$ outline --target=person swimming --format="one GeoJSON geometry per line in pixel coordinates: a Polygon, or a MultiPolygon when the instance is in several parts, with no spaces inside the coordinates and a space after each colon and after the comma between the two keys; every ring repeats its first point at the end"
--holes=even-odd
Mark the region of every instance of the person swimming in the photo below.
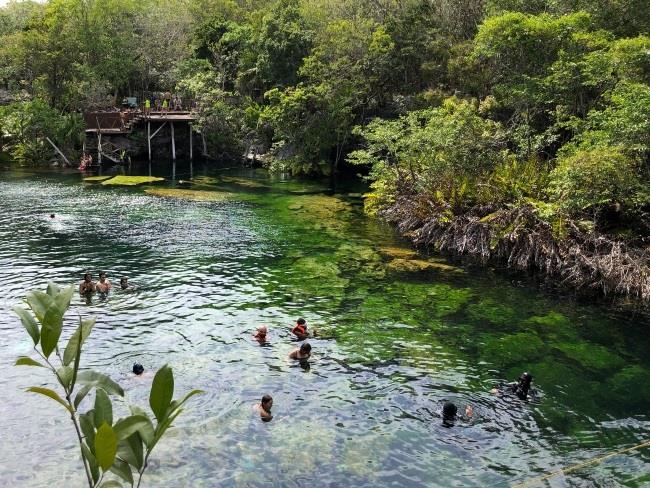
{"type": "Polygon", "coordinates": [[[137,376],[141,376],[144,372],[144,367],[139,363],[134,363],[132,369],[133,373],[137,376]]]}
{"type": "Polygon", "coordinates": [[[312,349],[310,344],[305,342],[298,348],[293,351],[289,354],[289,358],[296,360],[305,361],[310,358],[311,354],[311,349],[312,349]]]}
{"type": "Polygon", "coordinates": [[[104,271],[100,271],[99,274],[99,280],[96,286],[97,291],[101,293],[108,293],[108,292],[112,287],[112,283],[107,279],[107,275],[104,271]]]}
{"type": "Polygon", "coordinates": [[[517,381],[508,383],[504,386],[493,388],[490,393],[499,394],[503,390],[512,393],[522,400],[526,400],[535,395],[535,391],[531,387],[533,376],[527,372],[523,372],[517,381]]]}
{"type": "Polygon", "coordinates": [[[121,290],[132,290],[136,288],[136,286],[128,283],[128,278],[126,277],[121,277],[120,280],[120,286],[121,290]]]}
{"type": "Polygon", "coordinates": [[[533,380],[533,376],[527,372],[523,372],[518,381],[510,384],[511,391],[518,397],[523,400],[527,399],[529,395],[531,389],[531,385],[533,380]]]}
{"type": "Polygon", "coordinates": [[[273,400],[271,396],[266,393],[262,398],[260,403],[255,405],[254,408],[255,411],[259,412],[261,419],[266,422],[270,421],[273,417],[271,413],[271,409],[273,405],[273,400]]]}
{"type": "Polygon", "coordinates": [[[90,272],[85,273],[82,281],[79,286],[79,292],[81,295],[85,295],[93,293],[96,289],[96,285],[92,280],[92,276],[90,272]]]}
{"type": "Polygon", "coordinates": [[[265,343],[266,341],[267,333],[268,331],[267,326],[263,325],[258,327],[256,331],[253,335],[252,337],[261,343],[265,343]]]}
{"type": "Polygon", "coordinates": [[[309,335],[305,319],[304,318],[300,318],[296,320],[296,324],[291,331],[299,340],[305,340],[309,335]]]}
{"type": "Polygon", "coordinates": [[[456,420],[463,419],[470,419],[473,415],[473,408],[471,405],[467,405],[465,409],[465,413],[464,417],[458,417],[458,408],[453,402],[447,401],[443,404],[442,413],[442,422],[444,426],[449,427],[453,426],[456,420]]]}

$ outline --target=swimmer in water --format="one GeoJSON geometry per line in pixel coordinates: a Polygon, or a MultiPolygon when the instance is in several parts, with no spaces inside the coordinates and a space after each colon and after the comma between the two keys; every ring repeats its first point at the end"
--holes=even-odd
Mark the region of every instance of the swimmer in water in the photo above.
{"type": "Polygon", "coordinates": [[[311,345],[308,343],[303,343],[300,347],[296,349],[289,354],[289,358],[291,359],[303,361],[309,359],[311,355],[311,345]]]}
{"type": "Polygon", "coordinates": [[[267,326],[263,325],[259,327],[258,327],[255,333],[252,337],[256,340],[261,344],[266,342],[267,333],[268,331],[267,326]]]}
{"type": "Polygon", "coordinates": [[[50,219],[54,219],[55,218],[55,214],[50,214],[50,219]]]}
{"type": "Polygon", "coordinates": [[[101,271],[99,273],[99,280],[97,284],[96,285],[97,291],[101,293],[108,293],[108,292],[112,287],[112,283],[107,279],[106,274],[105,272],[101,271]]]}
{"type": "Polygon", "coordinates": [[[144,367],[139,363],[134,363],[133,366],[132,370],[135,375],[137,376],[141,376],[144,372],[144,367]]]}
{"type": "Polygon", "coordinates": [[[261,419],[266,422],[270,421],[273,417],[271,413],[271,409],[273,405],[273,400],[271,396],[266,393],[262,398],[260,403],[255,405],[254,408],[255,411],[259,412],[261,419]]]}
{"type": "Polygon", "coordinates": [[[299,340],[303,340],[308,338],[309,334],[307,328],[306,322],[304,318],[300,318],[296,320],[296,324],[291,331],[299,340]]]}
{"type": "Polygon", "coordinates": [[[122,290],[126,290],[128,289],[130,290],[135,288],[135,286],[128,283],[128,278],[126,277],[121,277],[120,280],[120,287],[122,290]]]}
{"type": "Polygon", "coordinates": [[[444,426],[449,427],[453,426],[456,420],[461,419],[470,419],[473,415],[473,409],[471,405],[467,405],[465,411],[465,417],[459,417],[457,413],[459,408],[453,403],[448,401],[443,404],[442,415],[442,422],[444,426]]]}
{"type": "MultiPolygon", "coordinates": [[[[531,389],[531,385],[533,380],[533,376],[527,372],[523,372],[519,378],[518,381],[509,383],[505,385],[505,390],[514,394],[521,400],[527,400],[531,396],[535,396],[535,391],[531,389]]],[[[495,394],[499,394],[502,388],[492,388],[491,393],[495,394]]]]}
{"type": "Polygon", "coordinates": [[[84,274],[84,280],[80,283],[79,288],[79,293],[82,295],[87,295],[92,293],[96,290],[96,286],[92,279],[92,275],[88,272],[84,274]]]}

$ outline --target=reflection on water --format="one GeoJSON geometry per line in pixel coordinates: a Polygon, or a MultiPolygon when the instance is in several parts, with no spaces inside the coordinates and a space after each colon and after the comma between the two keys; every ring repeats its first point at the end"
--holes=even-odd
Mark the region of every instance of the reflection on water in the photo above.
{"type": "MultiPolygon", "coordinates": [[[[165,197],[146,193],[144,188],[107,187],[83,182],[78,174],[0,173],[0,330],[4,338],[0,346],[1,383],[5,401],[0,404],[0,482],[5,486],[49,486],[54,478],[76,486],[81,478],[72,429],[56,403],[22,393],[21,388],[48,381],[43,372],[9,367],[18,355],[30,353],[28,338],[9,309],[30,290],[53,280],[60,284],[78,283],[84,271],[106,270],[115,287],[107,297],[75,298],[66,322],[69,335],[77,313],[99,317],[85,350],[85,363],[119,380],[126,389],[126,401],[146,405],[153,371],[168,362],[174,369],[178,394],[197,387],[207,392],[193,399],[154,457],[147,486],[397,486],[503,486],[645,440],[650,436],[650,371],[647,326],[635,317],[608,316],[601,310],[512,284],[488,271],[470,271],[412,252],[389,228],[362,216],[360,195],[338,187],[335,194],[314,183],[270,178],[262,172],[234,172],[178,165],[175,181],[158,185],[165,197]],[[530,403],[488,393],[494,386],[516,378],[524,369],[533,372],[538,398],[530,403]],[[296,345],[289,331],[298,316],[304,316],[314,334],[309,364],[286,360],[296,345]],[[443,402],[474,405],[473,419],[445,429],[439,416],[443,402]],[[273,422],[261,423],[250,408],[265,392],[274,395],[273,422]],[[250,336],[262,324],[269,325],[268,343],[261,345],[250,336]],[[139,286],[134,292],[118,290],[121,275],[139,286]],[[148,370],[141,379],[129,373],[136,360],[148,370]]],[[[645,450],[554,480],[556,486],[644,486],[650,483],[650,452],[645,450]]],[[[169,178],[172,169],[154,165],[153,172],[169,178]]]]}

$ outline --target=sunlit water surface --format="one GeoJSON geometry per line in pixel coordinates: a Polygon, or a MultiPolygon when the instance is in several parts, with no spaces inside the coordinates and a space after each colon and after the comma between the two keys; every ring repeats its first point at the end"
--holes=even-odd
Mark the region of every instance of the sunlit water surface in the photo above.
{"type": "MultiPolygon", "coordinates": [[[[151,195],[142,187],[111,187],[86,183],[78,173],[0,171],[0,387],[0,486],[21,487],[83,486],[83,477],[73,430],[61,407],[45,398],[22,391],[29,385],[46,385],[50,378],[37,368],[12,367],[17,356],[30,353],[30,340],[11,310],[31,288],[44,289],[48,281],[77,285],[84,271],[104,269],[116,285],[122,275],[139,286],[132,294],[114,290],[105,300],[95,295],[89,303],[75,294],[63,335],[68,338],[79,314],[99,318],[85,349],[83,363],[115,378],[126,388],[126,401],[146,406],[153,372],[167,362],[174,368],[177,396],[195,387],[206,393],[193,399],[154,454],[144,487],[327,486],[358,487],[506,486],[650,439],[650,369],[648,326],[636,316],[616,316],[509,280],[491,272],[455,268],[438,259],[424,271],[404,271],[409,247],[388,227],[363,216],[360,195],[349,188],[332,189],[312,183],[272,178],[262,173],[179,165],[175,170],[155,163],[152,171],[169,179],[155,187],[220,192],[218,201],[197,201],[151,195]],[[285,359],[295,345],[288,330],[299,315],[319,334],[310,340],[315,352],[308,371],[285,359]],[[533,372],[538,395],[533,403],[488,393],[491,388],[518,376],[524,369],[533,372]],[[474,405],[474,419],[443,428],[439,412],[445,400],[474,405]],[[274,395],[273,422],[261,423],[250,408],[265,392],[274,395]],[[270,345],[263,347],[251,340],[251,332],[262,323],[270,327],[270,345]],[[150,376],[135,380],[129,373],[134,360],[143,363],[150,376]]],[[[650,449],[644,450],[554,478],[550,486],[650,486],[650,449]]],[[[147,167],[132,170],[134,174],[147,174],[147,167]]]]}

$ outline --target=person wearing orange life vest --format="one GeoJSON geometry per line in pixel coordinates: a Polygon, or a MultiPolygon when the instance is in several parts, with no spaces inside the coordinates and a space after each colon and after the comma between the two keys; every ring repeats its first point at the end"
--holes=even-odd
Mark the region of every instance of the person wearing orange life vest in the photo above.
{"type": "Polygon", "coordinates": [[[307,328],[306,322],[304,318],[300,318],[296,320],[296,324],[290,332],[295,335],[299,340],[303,340],[308,338],[309,334],[307,328]]]}

